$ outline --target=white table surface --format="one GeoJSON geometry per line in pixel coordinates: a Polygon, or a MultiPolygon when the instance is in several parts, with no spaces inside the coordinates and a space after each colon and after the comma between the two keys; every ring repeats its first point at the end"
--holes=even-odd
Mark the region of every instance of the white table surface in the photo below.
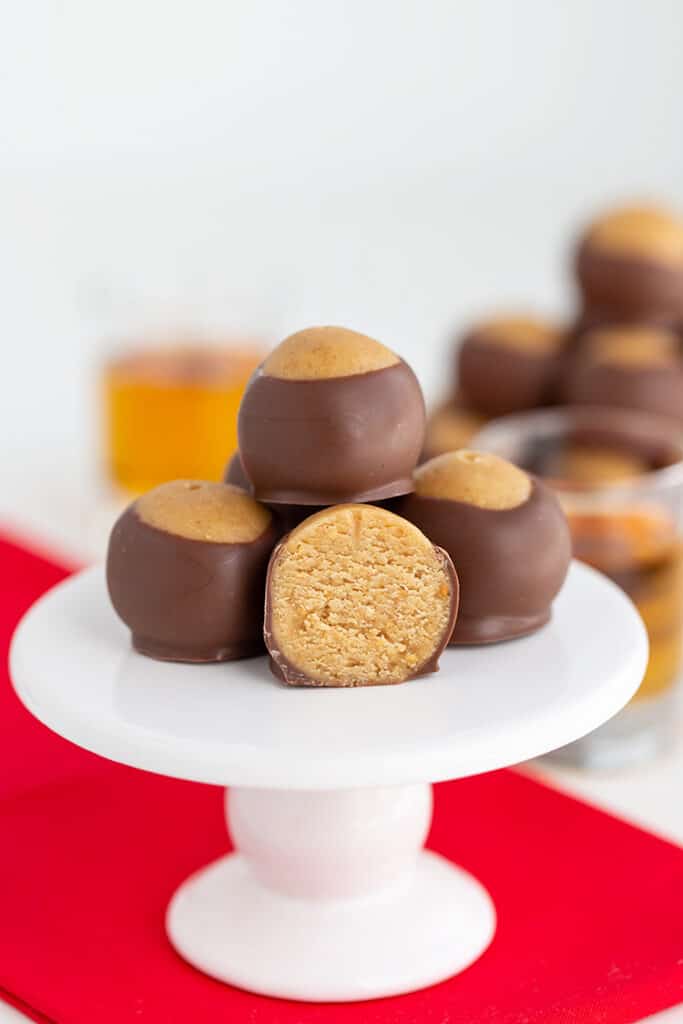
{"type": "MultiPolygon", "coordinates": [[[[33,458],[28,455],[20,466],[14,458],[2,466],[4,484],[0,492],[0,528],[14,534],[28,544],[78,565],[100,559],[104,552],[109,529],[121,506],[120,500],[98,496],[84,467],[76,463],[54,466],[40,453],[33,458]]],[[[674,750],[646,765],[619,772],[582,773],[532,764],[524,768],[556,786],[683,846],[683,800],[680,793],[683,776],[683,713],[679,725],[679,741],[674,750]]],[[[648,1019],[661,1024],[683,1024],[682,1005],[648,1019]]],[[[0,1024],[16,1024],[27,1020],[24,1015],[0,1002],[0,1024]]]]}

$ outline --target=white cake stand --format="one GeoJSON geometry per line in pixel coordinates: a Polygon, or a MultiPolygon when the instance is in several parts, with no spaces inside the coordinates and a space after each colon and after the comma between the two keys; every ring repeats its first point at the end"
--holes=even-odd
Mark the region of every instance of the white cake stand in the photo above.
{"type": "MultiPolygon", "coordinates": [[[[632,696],[644,674],[648,642],[639,616],[621,590],[590,569],[574,564],[549,626],[530,638],[492,646],[446,651],[438,674],[395,687],[313,690],[284,688],[270,676],[265,658],[205,667],[158,663],[130,651],[128,634],[109,606],[101,568],[90,570],[56,587],[31,609],[18,628],[10,655],[16,691],[29,710],[52,730],[87,749],[132,766],[188,780],[229,786],[228,823],[236,851],[197,872],[178,889],[168,909],[167,928],[171,942],[188,961],[216,978],[262,994],[306,1000],[357,1000],[411,991],[450,977],[472,963],[492,941],[496,917],[489,895],[474,878],[440,856],[422,849],[431,818],[431,782],[468,776],[525,760],[577,739],[615,714],[632,696]]],[[[193,822],[178,822],[178,843],[193,822]]]]}

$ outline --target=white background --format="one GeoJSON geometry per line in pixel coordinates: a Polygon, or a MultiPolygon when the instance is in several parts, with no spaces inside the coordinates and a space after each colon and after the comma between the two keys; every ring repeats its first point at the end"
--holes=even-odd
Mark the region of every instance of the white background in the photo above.
{"type": "Polygon", "coordinates": [[[430,397],[438,393],[447,334],[469,317],[509,303],[555,313],[570,308],[571,288],[565,265],[571,238],[584,216],[616,198],[654,195],[683,206],[683,5],[676,0],[515,0],[345,0],[242,0],[182,3],[133,0],[104,4],[80,0],[0,2],[0,312],[5,370],[0,376],[0,428],[4,445],[15,450],[55,443],[82,447],[90,437],[88,375],[101,353],[101,332],[129,330],[154,319],[263,329],[274,337],[311,322],[341,322],[373,333],[412,359],[430,397]]]}

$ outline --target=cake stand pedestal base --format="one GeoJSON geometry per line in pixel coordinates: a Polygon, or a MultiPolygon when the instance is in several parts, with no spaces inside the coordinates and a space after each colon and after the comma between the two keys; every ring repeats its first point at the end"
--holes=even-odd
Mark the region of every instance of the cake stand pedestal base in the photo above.
{"type": "Polygon", "coordinates": [[[228,799],[228,824],[238,852],[221,859],[191,877],[176,893],[167,912],[167,932],[177,951],[193,965],[218,979],[261,994],[309,1001],[352,1001],[410,992],[450,977],[470,965],[488,947],[495,929],[495,913],[489,895],[474,878],[436,854],[421,849],[431,820],[431,786],[417,785],[331,791],[231,790],[228,799]]]}

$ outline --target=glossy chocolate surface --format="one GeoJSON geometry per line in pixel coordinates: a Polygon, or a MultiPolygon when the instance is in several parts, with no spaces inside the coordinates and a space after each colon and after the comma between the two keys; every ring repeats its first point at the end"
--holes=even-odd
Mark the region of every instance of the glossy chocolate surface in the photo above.
{"type": "Polygon", "coordinates": [[[311,678],[283,654],[279,648],[273,631],[272,620],[272,574],[278,559],[286,543],[287,537],[274,550],[269,564],[266,588],[265,617],[263,634],[266,647],[269,654],[269,663],[272,674],[280,681],[291,686],[329,687],[375,685],[391,685],[417,678],[438,671],[440,657],[450,640],[458,614],[460,590],[459,579],[448,553],[438,546],[434,545],[435,553],[449,577],[451,586],[451,602],[449,618],[446,628],[433,654],[420,666],[409,674],[401,678],[369,683],[360,680],[353,684],[344,684],[311,678]]]}
{"type": "Polygon", "coordinates": [[[252,486],[245,472],[239,452],[236,450],[226,465],[223,476],[223,482],[239,487],[251,494],[252,492],[252,486]]]}
{"type": "Polygon", "coordinates": [[[460,608],[451,641],[453,645],[497,642],[522,636],[537,630],[550,619],[552,602],[564,582],[571,558],[571,540],[566,520],[555,494],[535,479],[529,499],[513,509],[497,510],[485,509],[460,501],[411,495],[402,500],[397,511],[416,525],[436,544],[445,549],[451,557],[460,581],[460,608]]]}
{"type": "Polygon", "coordinates": [[[549,404],[554,397],[562,365],[562,351],[536,352],[499,344],[474,332],[464,340],[457,357],[458,383],[469,405],[479,413],[489,416],[499,416],[549,404]]]}
{"type": "Polygon", "coordinates": [[[111,534],[107,558],[107,583],[111,600],[116,612],[131,631],[133,646],[141,653],[157,659],[200,663],[232,660],[263,653],[262,629],[265,583],[268,560],[278,537],[273,521],[256,540],[248,543],[216,543],[185,538],[150,525],[139,517],[133,503],[119,518],[111,534]]]}
{"type": "Polygon", "coordinates": [[[603,323],[609,318],[665,323],[683,321],[683,268],[622,254],[613,254],[584,239],[579,246],[576,255],[576,271],[587,317],[591,317],[594,326],[602,317],[603,323]]]}
{"type": "Polygon", "coordinates": [[[252,482],[254,497],[268,504],[319,506],[348,502],[374,502],[412,491],[412,473],[423,445],[425,429],[424,399],[414,373],[404,361],[386,368],[352,376],[311,380],[294,380],[271,377],[258,370],[252,378],[240,406],[238,423],[239,447],[245,473],[252,482]]]}
{"type": "MultiPolygon", "coordinates": [[[[282,536],[297,526],[305,519],[324,506],[274,504],[270,506],[276,525],[278,535],[282,536]]],[[[253,490],[251,483],[246,476],[239,452],[235,452],[227,464],[223,476],[223,482],[238,486],[252,494],[253,490]]]]}

